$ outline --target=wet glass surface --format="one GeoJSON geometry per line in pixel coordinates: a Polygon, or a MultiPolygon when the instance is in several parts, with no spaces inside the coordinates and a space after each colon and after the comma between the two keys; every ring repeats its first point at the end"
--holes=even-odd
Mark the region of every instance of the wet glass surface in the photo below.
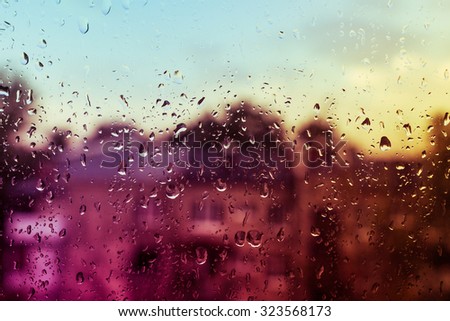
{"type": "Polygon", "coordinates": [[[449,3],[388,1],[374,3],[324,2],[191,2],[131,0],[75,1],[0,1],[0,141],[0,300],[446,300],[450,298],[449,203],[450,150],[448,92],[450,62],[447,57],[449,3]]]}

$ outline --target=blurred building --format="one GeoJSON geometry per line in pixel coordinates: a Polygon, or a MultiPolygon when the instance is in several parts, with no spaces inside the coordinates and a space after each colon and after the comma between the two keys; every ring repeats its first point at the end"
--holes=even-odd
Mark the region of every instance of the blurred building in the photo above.
{"type": "Polygon", "coordinates": [[[2,299],[126,300],[180,300],[407,299],[448,298],[450,291],[449,243],[445,236],[450,227],[446,216],[448,207],[449,141],[446,132],[447,121],[437,123],[431,132],[432,148],[423,156],[413,159],[369,159],[349,143],[343,144],[338,133],[326,121],[316,120],[303,125],[291,142],[280,119],[260,107],[242,103],[226,109],[224,117],[206,116],[191,124],[178,124],[174,131],[147,136],[128,124],[114,124],[98,128],[96,136],[85,138],[81,146],[74,143],[68,132],[58,132],[51,137],[47,150],[33,153],[8,150],[1,156],[8,167],[2,177],[3,226],[2,243],[2,299]]]}

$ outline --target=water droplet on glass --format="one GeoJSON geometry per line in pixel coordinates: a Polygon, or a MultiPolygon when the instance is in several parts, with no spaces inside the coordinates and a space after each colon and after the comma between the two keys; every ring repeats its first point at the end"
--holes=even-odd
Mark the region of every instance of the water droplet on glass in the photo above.
{"type": "Polygon", "coordinates": [[[235,244],[240,247],[243,247],[245,243],[245,239],[246,233],[243,231],[239,231],[237,232],[236,233],[234,239],[235,240],[235,244]]]}
{"type": "Polygon", "coordinates": [[[80,206],[79,213],[80,215],[84,215],[86,212],[86,204],[85,206],[84,204],[80,206]]]}
{"type": "Polygon", "coordinates": [[[36,291],[33,287],[32,287],[29,292],[28,295],[27,300],[29,300],[35,295],[36,291]]]}
{"type": "Polygon", "coordinates": [[[1,86],[0,84],[0,96],[9,97],[9,87],[1,86]]]}
{"type": "Polygon", "coordinates": [[[36,184],[36,189],[39,191],[43,191],[45,188],[45,184],[43,180],[42,179],[38,179],[37,186],[36,184]]]}
{"type": "Polygon", "coordinates": [[[202,98],[198,100],[197,105],[201,105],[205,99],[205,97],[202,97],[202,98]]]}
{"type": "Polygon", "coordinates": [[[54,196],[54,195],[52,191],[48,191],[48,192],[45,198],[46,200],[49,204],[53,202],[54,196]]]}
{"type": "Polygon", "coordinates": [[[166,194],[167,198],[172,199],[176,199],[180,194],[180,190],[177,185],[173,184],[168,184],[166,187],[166,194]]]}
{"type": "Polygon", "coordinates": [[[376,293],[378,292],[380,285],[380,284],[376,282],[372,285],[371,292],[375,294],[376,293]]]}
{"type": "Polygon", "coordinates": [[[208,255],[206,248],[202,247],[197,247],[195,251],[196,253],[196,262],[198,265],[202,265],[206,263],[208,255]]]}
{"type": "Polygon", "coordinates": [[[79,19],[78,24],[79,30],[82,34],[86,34],[89,30],[89,22],[87,18],[82,17],[82,18],[79,19]]]}
{"type": "Polygon", "coordinates": [[[447,126],[450,122],[450,117],[449,112],[446,112],[444,116],[444,126],[447,126]]]}
{"type": "Polygon", "coordinates": [[[163,238],[164,237],[160,234],[159,233],[155,233],[154,236],[155,243],[159,244],[160,243],[162,242],[163,238]]]}
{"type": "Polygon", "coordinates": [[[445,69],[444,74],[444,78],[447,80],[449,77],[449,70],[447,69],[445,69]]]}
{"type": "Polygon", "coordinates": [[[175,133],[174,131],[176,137],[180,135],[183,132],[187,130],[187,128],[185,124],[183,123],[181,123],[177,125],[175,129],[175,133]]]}
{"type": "Polygon", "coordinates": [[[104,15],[108,15],[110,13],[112,5],[111,0],[104,0],[102,1],[101,10],[104,15]]]}
{"type": "Polygon", "coordinates": [[[405,128],[406,134],[409,138],[410,135],[411,137],[412,131],[410,124],[408,123],[409,124],[404,124],[403,126],[404,130],[405,128]]]}
{"type": "Polygon", "coordinates": [[[124,163],[125,162],[121,162],[119,165],[118,172],[118,174],[122,176],[126,176],[127,172],[126,169],[127,169],[124,163]]]}
{"type": "Polygon", "coordinates": [[[367,116],[361,124],[363,128],[364,129],[368,129],[370,127],[371,123],[369,118],[367,116]]]}
{"type": "Polygon", "coordinates": [[[173,81],[178,84],[181,84],[183,81],[184,77],[181,71],[177,70],[175,70],[173,77],[173,81]]]}
{"type": "Polygon", "coordinates": [[[29,63],[29,57],[27,53],[23,52],[23,56],[21,60],[21,64],[26,65],[29,63]]]}
{"type": "Polygon", "coordinates": [[[27,110],[28,115],[33,116],[31,115],[36,115],[37,113],[37,109],[35,108],[31,108],[27,110]]]}
{"type": "Polygon", "coordinates": [[[41,39],[39,43],[38,42],[38,47],[42,48],[43,49],[47,47],[47,41],[45,39],[41,39]]]}
{"type": "Polygon", "coordinates": [[[82,166],[85,167],[86,165],[86,154],[82,153],[80,156],[80,161],[82,166]]]}
{"type": "Polygon", "coordinates": [[[316,113],[320,111],[320,107],[319,103],[315,103],[313,109],[316,113]]]}
{"type": "Polygon", "coordinates": [[[325,270],[324,266],[322,265],[316,272],[316,277],[318,280],[321,279],[322,276],[325,270]]]}
{"type": "Polygon", "coordinates": [[[76,275],[76,281],[79,285],[80,284],[84,283],[84,276],[82,272],[78,272],[76,275]]]}
{"type": "Polygon", "coordinates": [[[64,238],[62,237],[66,236],[67,232],[65,228],[63,228],[59,233],[59,237],[64,238]]]}
{"type": "Polygon", "coordinates": [[[391,143],[389,139],[385,136],[382,136],[380,140],[380,144],[379,144],[381,152],[382,151],[387,151],[391,149],[391,143]]]}
{"type": "Polygon", "coordinates": [[[26,229],[27,234],[29,234],[30,236],[32,229],[31,225],[28,225],[26,229]]]}
{"type": "Polygon", "coordinates": [[[129,106],[129,104],[127,100],[124,95],[120,95],[120,98],[124,103],[128,108],[129,106]]]}
{"type": "Polygon", "coordinates": [[[267,198],[269,195],[269,189],[267,183],[264,183],[262,187],[261,188],[260,194],[261,198],[267,198]]]}
{"type": "Polygon", "coordinates": [[[285,238],[285,233],[284,228],[280,228],[279,232],[278,232],[276,237],[277,237],[278,242],[282,242],[285,238]]]}
{"type": "Polygon", "coordinates": [[[216,185],[216,189],[220,192],[222,192],[226,191],[227,187],[226,181],[225,183],[220,177],[217,181],[216,185]]]}
{"type": "Polygon", "coordinates": [[[313,237],[317,237],[321,235],[319,234],[321,234],[319,229],[316,227],[312,226],[311,229],[311,231],[310,232],[313,237]]]}
{"type": "Polygon", "coordinates": [[[30,104],[32,104],[34,99],[33,98],[33,89],[32,91],[31,89],[27,91],[26,94],[26,98],[25,103],[29,105],[30,104]]]}
{"type": "Polygon", "coordinates": [[[130,0],[122,0],[122,7],[127,10],[130,8],[130,0]]]}
{"type": "Polygon", "coordinates": [[[257,230],[249,230],[247,234],[247,241],[251,247],[257,247],[261,246],[263,233],[257,230]]]}

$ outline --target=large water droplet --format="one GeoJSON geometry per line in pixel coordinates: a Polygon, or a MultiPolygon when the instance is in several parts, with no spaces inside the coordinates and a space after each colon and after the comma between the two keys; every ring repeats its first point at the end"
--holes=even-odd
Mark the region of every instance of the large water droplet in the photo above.
{"type": "Polygon", "coordinates": [[[102,1],[101,10],[104,15],[108,15],[110,13],[112,5],[111,0],[104,0],[102,1]]]}
{"type": "Polygon", "coordinates": [[[206,263],[208,257],[208,253],[206,249],[207,248],[201,247],[197,247],[195,251],[196,253],[196,262],[197,264],[202,265],[206,263]]]}
{"type": "Polygon", "coordinates": [[[175,129],[175,136],[179,136],[182,132],[186,131],[187,129],[186,125],[183,123],[181,123],[177,125],[175,129]]]}
{"type": "Polygon", "coordinates": [[[79,213],[80,215],[84,215],[85,214],[87,209],[86,207],[87,206],[83,204],[83,205],[80,206],[79,213]]]}
{"type": "Polygon", "coordinates": [[[78,272],[76,275],[76,281],[79,285],[80,284],[84,283],[84,274],[82,272],[78,272]]]}
{"type": "Polygon", "coordinates": [[[87,18],[83,17],[81,17],[78,22],[79,31],[83,34],[86,34],[89,30],[89,22],[87,18]]]}
{"type": "Polygon", "coordinates": [[[245,237],[246,233],[243,231],[239,231],[237,232],[236,233],[234,237],[235,243],[235,244],[240,247],[243,247],[245,243],[245,237]]]}
{"type": "Polygon", "coordinates": [[[220,192],[222,192],[226,191],[227,187],[226,181],[225,183],[220,177],[217,181],[216,185],[216,189],[220,192]]]}
{"type": "Polygon", "coordinates": [[[1,86],[0,84],[0,96],[9,97],[10,92],[9,91],[9,87],[1,86]]]}
{"type": "Polygon", "coordinates": [[[320,111],[320,107],[319,103],[315,103],[314,108],[313,106],[313,110],[317,113],[320,111]]]}
{"type": "Polygon", "coordinates": [[[361,124],[363,129],[367,129],[365,130],[369,129],[369,128],[371,124],[370,120],[367,116],[361,124]]]}
{"type": "Polygon", "coordinates": [[[257,247],[261,246],[263,233],[257,230],[249,230],[247,234],[247,241],[251,247],[257,247]]]}
{"type": "Polygon", "coordinates": [[[170,199],[176,199],[180,194],[180,190],[177,185],[173,184],[168,184],[166,187],[166,196],[170,199]]]}
{"type": "Polygon", "coordinates": [[[38,191],[42,191],[44,190],[46,186],[43,180],[42,179],[38,179],[37,186],[36,184],[36,188],[38,191]]]}
{"type": "Polygon", "coordinates": [[[381,152],[382,151],[387,151],[391,149],[391,143],[389,139],[385,136],[382,136],[380,140],[380,144],[379,144],[381,152]]]}
{"type": "Polygon", "coordinates": [[[446,112],[444,116],[444,126],[447,126],[450,122],[450,117],[449,112],[446,112]]]}
{"type": "Polygon", "coordinates": [[[27,53],[23,52],[23,56],[21,60],[21,64],[26,65],[29,63],[29,57],[27,53]]]}

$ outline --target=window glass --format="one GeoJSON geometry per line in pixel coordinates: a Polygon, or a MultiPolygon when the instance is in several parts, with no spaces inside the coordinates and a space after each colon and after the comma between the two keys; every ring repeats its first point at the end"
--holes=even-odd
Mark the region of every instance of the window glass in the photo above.
{"type": "Polygon", "coordinates": [[[0,300],[415,300],[450,299],[449,183],[450,169],[449,47],[450,3],[443,1],[252,1],[47,0],[0,0],[0,300]]]}

